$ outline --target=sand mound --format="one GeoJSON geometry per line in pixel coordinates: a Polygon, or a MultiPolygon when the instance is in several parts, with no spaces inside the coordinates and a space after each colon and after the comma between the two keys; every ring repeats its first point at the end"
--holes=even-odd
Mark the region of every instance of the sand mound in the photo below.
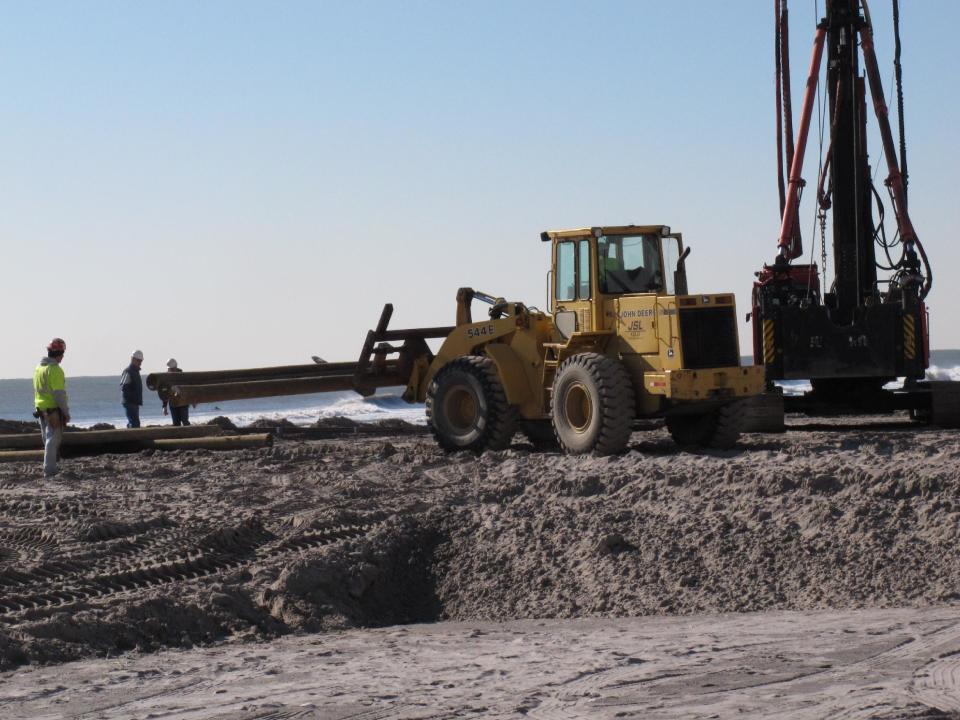
{"type": "Polygon", "coordinates": [[[216,416],[208,421],[206,424],[210,425],[214,425],[224,430],[236,430],[237,426],[230,419],[225,416],[216,416]]]}
{"type": "Polygon", "coordinates": [[[296,424],[285,418],[274,419],[262,417],[253,421],[246,426],[248,428],[264,429],[283,428],[294,428],[298,427],[296,424]]]}
{"type": "Polygon", "coordinates": [[[332,429],[355,428],[359,426],[358,422],[346,417],[341,416],[321,417],[311,427],[326,429],[332,429]]]}
{"type": "Polygon", "coordinates": [[[497,480],[479,488],[479,498],[489,505],[462,509],[444,523],[450,540],[440,548],[439,589],[447,616],[457,618],[573,617],[597,614],[625,615],[874,606],[952,601],[960,597],[960,562],[950,549],[957,540],[960,505],[955,499],[958,480],[946,453],[905,434],[892,438],[868,437],[845,452],[786,455],[778,448],[733,454],[719,465],[717,455],[689,456],[672,450],[666,441],[618,459],[561,459],[550,471],[536,467],[537,457],[513,452],[481,458],[480,463],[500,466],[487,474],[497,480]],[[940,462],[914,465],[917,452],[940,458],[940,462]]]}
{"type": "Polygon", "coordinates": [[[427,438],[403,436],[312,441],[282,440],[271,448],[222,454],[201,450],[70,459],[58,481],[38,484],[34,465],[0,465],[0,669],[30,661],[55,662],[93,654],[196,644],[229,637],[271,637],[285,633],[446,619],[472,620],[916,605],[952,602],[960,590],[960,562],[955,554],[960,517],[956,471],[960,442],[955,434],[927,429],[844,425],[837,430],[748,436],[741,448],[726,452],[682,453],[660,428],[634,435],[629,453],[617,458],[571,457],[535,451],[519,436],[510,450],[485,454],[443,453],[427,438]]]}

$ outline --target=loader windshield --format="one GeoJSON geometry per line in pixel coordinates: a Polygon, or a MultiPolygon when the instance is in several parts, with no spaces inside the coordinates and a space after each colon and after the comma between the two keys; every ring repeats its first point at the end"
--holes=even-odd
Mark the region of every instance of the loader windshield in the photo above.
{"type": "Polygon", "coordinates": [[[654,292],[663,288],[663,276],[660,253],[660,236],[650,234],[634,236],[601,236],[598,240],[598,257],[599,283],[601,292],[610,294],[654,292]]]}

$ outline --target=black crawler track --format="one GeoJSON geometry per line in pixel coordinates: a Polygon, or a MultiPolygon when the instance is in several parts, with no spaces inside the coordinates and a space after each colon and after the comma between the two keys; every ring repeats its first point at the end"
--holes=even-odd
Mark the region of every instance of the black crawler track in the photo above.
{"type": "Polygon", "coordinates": [[[0,587],[20,587],[29,591],[14,595],[0,594],[0,622],[15,623],[17,614],[25,611],[57,608],[159,585],[182,581],[188,581],[244,566],[251,562],[363,536],[375,527],[377,523],[353,523],[312,529],[294,537],[280,539],[260,526],[248,524],[207,534],[199,542],[186,549],[181,546],[179,554],[162,559],[153,558],[149,566],[142,564],[121,566],[105,573],[90,572],[89,566],[71,562],[51,562],[27,572],[8,570],[0,574],[0,587]]]}

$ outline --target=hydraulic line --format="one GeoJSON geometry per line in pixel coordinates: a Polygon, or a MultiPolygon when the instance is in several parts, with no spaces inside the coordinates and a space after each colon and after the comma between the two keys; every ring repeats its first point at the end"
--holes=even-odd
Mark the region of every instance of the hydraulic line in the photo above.
{"type": "Polygon", "coordinates": [[[781,37],[781,0],[775,0],[774,4],[775,14],[775,88],[776,110],[777,176],[780,215],[782,220],[785,203],[784,161],[783,156],[784,151],[782,97],[782,73],[781,54],[782,50],[781,37]]]}
{"type": "Polygon", "coordinates": [[[900,165],[903,178],[904,204],[908,205],[908,195],[909,175],[907,165],[906,145],[904,123],[904,109],[902,79],[901,50],[899,6],[899,0],[893,0],[893,15],[895,42],[895,57],[894,61],[896,80],[896,87],[898,103],[898,119],[900,148],[900,165]]]}
{"type": "MultiPolygon", "coordinates": [[[[791,73],[790,69],[789,16],[788,0],[782,0],[782,9],[780,23],[780,52],[782,67],[783,99],[783,112],[785,124],[786,158],[787,169],[792,168],[795,151],[792,106],[791,73]]],[[[798,216],[794,223],[792,230],[792,241],[796,248],[796,257],[802,253],[802,238],[800,224],[798,216]]]]}
{"type": "Polygon", "coordinates": [[[794,232],[794,228],[797,223],[800,189],[803,183],[801,173],[821,63],[828,28],[822,23],[817,29],[801,114],[797,145],[790,171],[787,199],[783,215],[779,240],[780,255],[787,260],[802,256],[802,246],[794,232]]]}
{"type": "Polygon", "coordinates": [[[792,107],[791,76],[789,58],[789,41],[788,0],[782,0],[781,28],[780,32],[781,40],[781,60],[783,68],[783,100],[785,124],[786,154],[786,161],[788,169],[792,166],[795,150],[794,141],[792,107]]]}
{"type": "Polygon", "coordinates": [[[906,207],[903,178],[898,165],[896,150],[893,139],[873,42],[872,28],[867,0],[861,0],[867,21],[859,30],[865,67],[888,169],[886,184],[890,189],[901,238],[907,255],[911,255],[914,245],[921,256],[926,272],[920,292],[920,298],[924,299],[928,294],[932,286],[932,272],[926,254],[913,226],[906,207]]]}

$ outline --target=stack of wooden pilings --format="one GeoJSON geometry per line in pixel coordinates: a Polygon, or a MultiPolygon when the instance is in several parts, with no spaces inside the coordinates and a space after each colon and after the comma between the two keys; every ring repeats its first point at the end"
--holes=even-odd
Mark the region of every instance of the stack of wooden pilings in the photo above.
{"type": "MultiPolygon", "coordinates": [[[[86,430],[70,428],[62,434],[61,455],[65,457],[111,453],[135,452],[148,449],[163,450],[185,450],[192,449],[225,450],[265,447],[272,443],[272,436],[268,433],[240,435],[227,435],[216,425],[195,425],[191,426],[162,426],[133,429],[101,430],[86,430]]],[[[9,435],[0,435],[0,462],[43,459],[43,444],[40,432],[9,435]]]]}

